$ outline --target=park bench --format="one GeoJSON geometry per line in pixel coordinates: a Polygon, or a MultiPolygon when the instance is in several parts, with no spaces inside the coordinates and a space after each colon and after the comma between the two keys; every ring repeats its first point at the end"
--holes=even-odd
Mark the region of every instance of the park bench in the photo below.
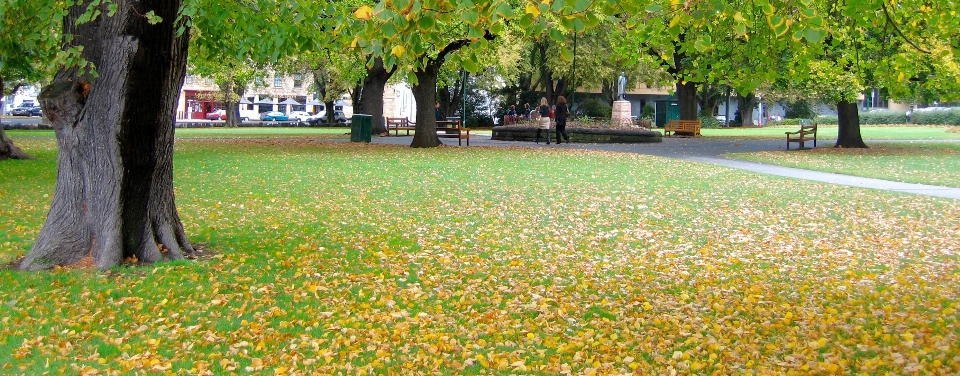
{"type": "Polygon", "coordinates": [[[817,125],[807,120],[801,120],[800,129],[793,132],[785,132],[787,143],[787,150],[790,150],[790,143],[795,142],[799,144],[799,149],[803,149],[805,141],[813,141],[814,148],[816,147],[817,135],[817,125]]]}
{"type": "Polygon", "coordinates": [[[689,134],[693,136],[700,136],[701,121],[697,120],[670,120],[670,122],[664,126],[664,136],[670,136],[671,131],[675,137],[679,133],[689,134]]]}
{"type": "Polygon", "coordinates": [[[451,121],[437,121],[436,123],[437,136],[440,138],[458,138],[458,146],[463,146],[462,140],[466,140],[466,145],[469,146],[470,128],[463,128],[460,120],[453,120],[451,121]]]}
{"type": "Polygon", "coordinates": [[[407,118],[396,118],[386,117],[386,127],[388,134],[392,129],[395,133],[395,135],[399,135],[399,130],[405,130],[407,135],[410,135],[410,131],[412,131],[416,129],[415,125],[410,123],[407,118]]]}

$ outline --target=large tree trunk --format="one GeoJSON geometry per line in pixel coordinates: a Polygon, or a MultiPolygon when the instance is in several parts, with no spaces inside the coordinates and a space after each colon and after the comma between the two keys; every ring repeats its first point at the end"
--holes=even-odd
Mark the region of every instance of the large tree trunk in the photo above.
{"type": "Polygon", "coordinates": [[[850,102],[842,101],[837,103],[838,121],[838,138],[835,147],[850,148],[868,148],[862,139],[860,131],[858,108],[856,102],[850,102]]]}
{"type": "Polygon", "coordinates": [[[418,83],[411,87],[416,103],[416,131],[410,147],[416,148],[435,147],[442,145],[436,133],[435,102],[436,104],[436,88],[437,78],[439,71],[439,66],[435,67],[431,64],[427,64],[426,68],[418,69],[415,73],[418,83]]]}
{"type": "Polygon", "coordinates": [[[360,104],[360,113],[372,116],[372,134],[380,135],[388,132],[383,121],[383,111],[385,86],[388,81],[396,69],[395,67],[389,71],[385,69],[382,58],[375,58],[373,67],[368,67],[366,77],[364,78],[360,104]]]}
{"type": "Polygon", "coordinates": [[[239,105],[238,101],[243,98],[245,91],[245,84],[237,81],[232,76],[230,79],[230,83],[227,88],[232,95],[225,99],[224,103],[227,116],[225,123],[225,127],[236,128],[241,123],[239,111],[239,105]]]}
{"type": "Polygon", "coordinates": [[[56,133],[59,147],[57,183],[50,211],[34,246],[18,267],[24,270],[36,270],[71,264],[89,256],[100,270],[108,269],[131,257],[144,262],[183,258],[193,252],[176,209],[173,186],[174,110],[186,67],[188,32],[177,37],[175,21],[181,0],[132,0],[113,3],[118,8],[114,17],[108,17],[107,5],[101,5],[102,15],[92,22],[75,26],[75,20],[85,12],[89,0],[72,8],[64,22],[64,35],[74,34],[73,43],[83,44],[83,56],[96,65],[100,77],[94,78],[71,69],[59,71],[52,84],[44,88],[39,100],[56,133]],[[143,15],[152,11],[164,21],[151,26],[143,15]]]}
{"type": "MultiPolygon", "coordinates": [[[[15,145],[11,139],[6,135],[3,128],[2,121],[0,121],[0,161],[10,158],[11,159],[32,159],[32,157],[25,153],[17,147],[15,145]]],[[[5,85],[3,78],[0,76],[0,96],[4,93],[5,85]]]]}
{"type": "Polygon", "coordinates": [[[697,95],[700,108],[701,116],[713,116],[717,115],[718,106],[723,94],[718,86],[710,84],[703,84],[699,89],[697,95]]]}
{"type": "Polygon", "coordinates": [[[697,84],[695,82],[678,80],[676,84],[676,95],[678,99],[679,111],[680,120],[698,120],[697,84]]]}
{"type": "Polygon", "coordinates": [[[738,111],[740,112],[741,120],[741,126],[746,127],[750,127],[754,126],[753,121],[753,115],[754,109],[758,101],[756,96],[752,93],[745,96],[740,96],[738,99],[738,111]]]}
{"type": "Polygon", "coordinates": [[[24,152],[16,146],[13,142],[5,133],[2,124],[0,124],[0,161],[7,159],[33,159],[33,157],[24,152]]]}

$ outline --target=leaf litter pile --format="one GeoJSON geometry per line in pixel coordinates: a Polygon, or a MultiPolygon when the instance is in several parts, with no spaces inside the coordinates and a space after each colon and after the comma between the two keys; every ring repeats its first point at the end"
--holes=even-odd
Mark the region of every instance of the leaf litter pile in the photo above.
{"type": "MultiPolygon", "coordinates": [[[[0,272],[0,373],[142,374],[798,374],[957,374],[960,370],[960,329],[958,325],[960,206],[954,201],[797,181],[654,157],[596,152],[469,148],[412,149],[404,147],[313,142],[255,141],[217,142],[177,142],[176,185],[179,209],[191,240],[216,253],[213,257],[98,273],[86,269],[38,273],[0,272]]],[[[26,252],[40,222],[3,223],[0,255],[9,259],[26,252]]],[[[6,202],[46,207],[50,199],[9,189],[14,182],[2,180],[3,216],[14,210],[6,202]]],[[[48,179],[56,173],[48,165],[36,179],[48,179]]]]}

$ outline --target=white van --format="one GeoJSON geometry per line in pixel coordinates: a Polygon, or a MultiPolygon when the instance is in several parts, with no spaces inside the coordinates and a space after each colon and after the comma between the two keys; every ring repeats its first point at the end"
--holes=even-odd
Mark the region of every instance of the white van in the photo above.
{"type": "Polygon", "coordinates": [[[240,121],[260,121],[260,115],[257,111],[253,110],[246,110],[240,109],[239,112],[240,121]]]}

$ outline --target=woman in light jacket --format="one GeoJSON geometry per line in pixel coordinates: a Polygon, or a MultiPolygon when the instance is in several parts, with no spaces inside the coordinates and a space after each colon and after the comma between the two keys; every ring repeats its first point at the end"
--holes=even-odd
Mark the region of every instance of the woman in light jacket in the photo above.
{"type": "Polygon", "coordinates": [[[549,116],[550,108],[547,99],[543,97],[540,102],[540,106],[536,109],[540,117],[538,121],[537,126],[536,142],[538,145],[541,131],[545,131],[547,140],[546,144],[550,145],[550,131],[551,119],[549,116]]]}

